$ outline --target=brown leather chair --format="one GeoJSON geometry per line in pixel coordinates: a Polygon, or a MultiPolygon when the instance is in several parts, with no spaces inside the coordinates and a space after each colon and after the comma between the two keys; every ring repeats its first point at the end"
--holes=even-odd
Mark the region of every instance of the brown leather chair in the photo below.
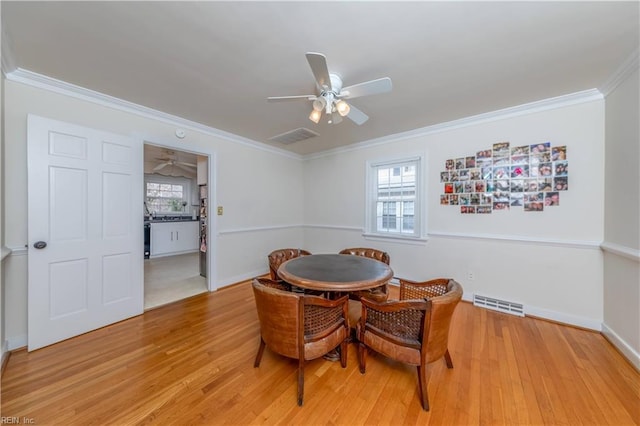
{"type": "Polygon", "coordinates": [[[254,279],[256,280],[261,284],[267,287],[278,289],[284,291],[291,291],[291,286],[287,283],[283,281],[277,281],[267,278],[262,277],[258,277],[254,279]]]}
{"type": "MultiPolygon", "coordinates": [[[[268,256],[269,267],[271,280],[285,282],[278,276],[277,271],[280,265],[286,261],[294,258],[313,254],[308,251],[300,249],[289,248],[273,250],[268,256]]],[[[305,290],[299,287],[286,283],[289,287],[290,291],[321,296],[324,295],[325,292],[313,290],[305,290]]]]}
{"type": "Polygon", "coordinates": [[[281,280],[277,273],[279,266],[284,262],[291,259],[301,256],[307,255],[311,255],[311,253],[305,250],[299,249],[289,248],[273,250],[268,256],[270,275],[271,279],[275,281],[281,280]]]}
{"type": "Polygon", "coordinates": [[[304,365],[306,360],[311,360],[321,357],[339,346],[341,366],[345,369],[347,361],[347,339],[349,332],[347,319],[348,297],[344,296],[336,300],[329,300],[322,297],[298,294],[266,286],[254,278],[252,285],[260,324],[261,341],[253,367],[259,367],[265,346],[269,347],[275,353],[298,360],[298,391],[297,400],[300,407],[303,403],[304,381],[304,365]]]}
{"type": "MultiPolygon", "coordinates": [[[[387,252],[371,248],[347,248],[340,251],[339,254],[356,255],[371,258],[382,262],[389,265],[390,261],[390,257],[387,252]]],[[[350,292],[349,297],[355,300],[359,300],[363,297],[366,297],[377,302],[385,302],[388,298],[388,288],[386,283],[373,289],[350,292]]]]}
{"type": "Polygon", "coordinates": [[[364,375],[366,368],[366,348],[371,349],[385,356],[417,367],[421,403],[424,410],[429,411],[427,387],[426,365],[444,357],[447,367],[454,368],[448,348],[448,336],[452,316],[463,293],[462,287],[454,279],[437,279],[421,283],[401,280],[400,295],[419,298],[385,302],[380,304],[363,298],[361,317],[357,327],[359,346],[358,354],[360,371],[364,375]],[[414,296],[415,288],[420,288],[427,296],[414,296]]]}

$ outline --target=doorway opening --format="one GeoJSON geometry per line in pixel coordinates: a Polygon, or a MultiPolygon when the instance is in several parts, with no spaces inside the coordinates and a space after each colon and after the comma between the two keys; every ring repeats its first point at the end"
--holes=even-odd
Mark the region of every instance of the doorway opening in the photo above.
{"type": "Polygon", "coordinates": [[[144,143],[144,220],[145,224],[144,297],[144,310],[150,309],[208,291],[207,264],[207,234],[208,156],[144,143]]]}

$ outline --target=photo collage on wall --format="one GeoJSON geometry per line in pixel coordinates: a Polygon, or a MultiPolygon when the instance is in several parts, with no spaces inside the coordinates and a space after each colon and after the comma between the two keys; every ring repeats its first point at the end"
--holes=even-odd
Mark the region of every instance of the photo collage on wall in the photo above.
{"type": "Polygon", "coordinates": [[[511,147],[509,142],[494,143],[492,149],[478,151],[475,155],[445,160],[445,171],[440,172],[440,181],[443,185],[444,190],[440,197],[440,204],[458,206],[462,214],[489,214],[496,210],[508,210],[512,208],[521,208],[525,211],[540,212],[547,208],[558,206],[560,202],[560,192],[568,190],[568,166],[566,146],[551,146],[551,142],[511,147]]]}

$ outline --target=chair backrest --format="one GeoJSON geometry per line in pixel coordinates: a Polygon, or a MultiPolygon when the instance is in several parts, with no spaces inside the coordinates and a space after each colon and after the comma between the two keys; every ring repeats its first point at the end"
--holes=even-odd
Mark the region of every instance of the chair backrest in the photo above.
{"type": "Polygon", "coordinates": [[[287,357],[299,359],[300,354],[301,341],[302,337],[300,319],[300,296],[295,293],[289,292],[266,286],[254,279],[252,284],[260,325],[262,338],[268,347],[275,352],[287,357]]]}
{"type": "Polygon", "coordinates": [[[272,280],[278,280],[277,270],[282,263],[288,260],[301,256],[308,255],[312,254],[306,250],[290,248],[286,248],[272,251],[268,256],[269,266],[270,272],[270,276],[272,280]]]}
{"type": "Polygon", "coordinates": [[[356,248],[347,248],[340,251],[339,254],[343,254],[356,255],[371,258],[382,262],[388,265],[390,264],[390,256],[385,252],[377,249],[369,248],[362,248],[358,247],[356,248]]]}
{"type": "Polygon", "coordinates": [[[267,287],[278,289],[284,291],[291,291],[291,287],[289,284],[282,281],[278,281],[272,280],[269,278],[260,277],[256,277],[255,280],[259,282],[261,284],[267,287]]]}
{"type": "Polygon", "coordinates": [[[450,278],[438,278],[423,282],[414,282],[400,278],[400,300],[417,299],[428,299],[443,295],[449,291],[449,284],[450,278]]]}
{"type": "Polygon", "coordinates": [[[427,364],[443,357],[447,351],[449,331],[453,314],[457,305],[462,297],[463,291],[461,285],[454,280],[450,279],[447,285],[447,292],[441,296],[437,296],[427,300],[429,306],[425,320],[425,327],[423,341],[423,355],[427,364]]]}

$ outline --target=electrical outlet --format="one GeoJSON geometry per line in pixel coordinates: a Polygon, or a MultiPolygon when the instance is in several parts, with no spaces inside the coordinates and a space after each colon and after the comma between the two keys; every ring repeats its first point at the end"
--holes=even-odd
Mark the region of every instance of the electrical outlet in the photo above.
{"type": "Polygon", "coordinates": [[[471,281],[475,279],[475,275],[473,271],[468,271],[467,274],[467,279],[471,281]]]}

